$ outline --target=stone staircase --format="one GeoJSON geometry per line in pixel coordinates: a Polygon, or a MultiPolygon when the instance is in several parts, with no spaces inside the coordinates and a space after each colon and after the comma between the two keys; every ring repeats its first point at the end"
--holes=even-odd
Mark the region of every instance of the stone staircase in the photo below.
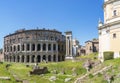
{"type": "Polygon", "coordinates": [[[88,72],[84,75],[78,78],[73,82],[76,83],[84,83],[84,80],[86,80],[90,73],[91,74],[94,76],[98,74],[98,73],[102,73],[107,71],[112,68],[112,65],[108,66],[106,66],[100,67],[103,65],[100,64],[94,68],[89,72],[88,72]]]}

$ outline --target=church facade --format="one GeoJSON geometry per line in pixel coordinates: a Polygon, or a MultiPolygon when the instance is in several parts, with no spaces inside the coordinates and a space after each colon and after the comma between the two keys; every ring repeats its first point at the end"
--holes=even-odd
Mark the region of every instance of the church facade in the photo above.
{"type": "Polygon", "coordinates": [[[114,52],[114,58],[120,57],[120,0],[105,0],[104,3],[103,7],[104,9],[104,22],[103,24],[100,20],[98,25],[99,37],[99,59],[104,60],[103,55],[103,53],[107,51],[111,51],[114,52]]]}

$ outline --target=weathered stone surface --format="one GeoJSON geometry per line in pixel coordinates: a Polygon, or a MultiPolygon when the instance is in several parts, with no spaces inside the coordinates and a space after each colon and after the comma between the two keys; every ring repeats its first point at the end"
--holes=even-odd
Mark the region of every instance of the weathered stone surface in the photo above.
{"type": "Polygon", "coordinates": [[[0,77],[1,80],[10,80],[12,78],[8,77],[0,77]]]}
{"type": "Polygon", "coordinates": [[[48,79],[51,81],[55,81],[56,80],[56,76],[52,76],[48,79]]]}
{"type": "Polygon", "coordinates": [[[44,68],[36,68],[31,71],[30,70],[30,75],[38,75],[47,73],[48,71],[47,67],[42,67],[44,68]]]}
{"type": "Polygon", "coordinates": [[[71,78],[65,78],[65,82],[67,82],[71,80],[71,78]]]}
{"type": "Polygon", "coordinates": [[[31,83],[27,80],[23,80],[23,82],[21,83],[31,83]]]}

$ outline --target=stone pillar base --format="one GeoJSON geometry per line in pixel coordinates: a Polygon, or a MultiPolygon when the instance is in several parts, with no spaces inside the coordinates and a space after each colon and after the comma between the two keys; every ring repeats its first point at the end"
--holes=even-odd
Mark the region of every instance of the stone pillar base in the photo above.
{"type": "Polygon", "coordinates": [[[65,60],[73,60],[75,58],[72,56],[67,56],[66,55],[65,60]]]}

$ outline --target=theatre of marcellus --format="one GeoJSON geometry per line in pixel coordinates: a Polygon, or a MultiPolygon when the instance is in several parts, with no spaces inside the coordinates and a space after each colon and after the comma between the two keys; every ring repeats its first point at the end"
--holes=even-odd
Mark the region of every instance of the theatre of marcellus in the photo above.
{"type": "Polygon", "coordinates": [[[17,62],[26,63],[30,63],[39,62],[37,63],[44,61],[49,62],[53,62],[64,61],[65,59],[65,54],[66,50],[65,43],[65,36],[60,32],[54,29],[52,30],[47,29],[49,30],[47,30],[43,28],[44,29],[36,29],[26,30],[24,29],[18,30],[15,32],[11,34],[5,36],[4,39],[4,60],[8,62],[17,62]]]}

